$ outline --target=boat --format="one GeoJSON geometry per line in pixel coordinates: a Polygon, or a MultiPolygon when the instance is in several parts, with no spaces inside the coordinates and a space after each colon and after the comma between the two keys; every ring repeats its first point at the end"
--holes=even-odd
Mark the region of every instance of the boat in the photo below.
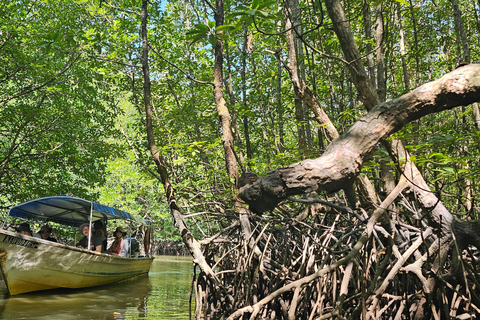
{"type": "Polygon", "coordinates": [[[13,207],[9,211],[8,216],[27,220],[47,222],[54,222],[64,226],[77,227],[85,223],[92,225],[97,220],[105,222],[118,219],[125,220],[146,226],[145,255],[141,256],[130,254],[125,257],[93,251],[47,240],[6,230],[6,220],[0,232],[0,266],[2,274],[10,295],[16,295],[30,292],[62,288],[82,288],[98,286],[149,273],[153,258],[149,255],[150,231],[151,221],[137,218],[124,211],[79,198],[67,196],[52,196],[32,200],[13,207]]]}

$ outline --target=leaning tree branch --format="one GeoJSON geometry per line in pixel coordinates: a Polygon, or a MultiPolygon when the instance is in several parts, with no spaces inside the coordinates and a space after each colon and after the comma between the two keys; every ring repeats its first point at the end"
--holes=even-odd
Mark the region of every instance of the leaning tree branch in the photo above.
{"type": "Polygon", "coordinates": [[[378,144],[392,134],[398,131],[409,122],[419,119],[426,115],[443,111],[480,101],[480,64],[472,64],[456,69],[437,80],[423,85],[408,93],[396,99],[380,104],[361,118],[345,133],[331,143],[322,156],[316,159],[308,159],[271,172],[270,174],[240,188],[240,196],[250,207],[252,211],[261,213],[275,208],[278,204],[289,196],[318,191],[336,191],[342,189],[351,184],[353,180],[359,173],[365,159],[371,155],[378,144]]]}
{"type": "Polygon", "coordinates": [[[144,80],[144,95],[145,117],[145,122],[147,137],[148,148],[156,165],[158,174],[164,187],[169,207],[176,226],[185,244],[193,258],[193,262],[200,267],[205,274],[216,286],[220,287],[221,283],[208,263],[205,258],[199,244],[190,231],[177,204],[175,197],[174,190],[169,178],[164,158],[161,155],[157,147],[153,130],[153,120],[151,100],[150,74],[148,60],[147,20],[147,14],[148,0],[142,0],[141,26],[142,38],[142,68],[144,80]]]}

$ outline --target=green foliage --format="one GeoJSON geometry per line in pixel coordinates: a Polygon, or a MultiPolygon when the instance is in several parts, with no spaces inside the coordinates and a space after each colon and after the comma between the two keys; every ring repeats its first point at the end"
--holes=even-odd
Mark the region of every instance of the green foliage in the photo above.
{"type": "Polygon", "coordinates": [[[114,120],[112,112],[108,109],[106,99],[111,90],[106,87],[102,76],[94,70],[98,64],[81,53],[90,46],[82,41],[87,27],[82,23],[95,18],[75,1],[44,1],[40,2],[16,1],[1,5],[0,30],[3,39],[0,54],[0,109],[0,152],[2,165],[0,169],[0,187],[7,202],[18,202],[45,195],[70,193],[78,196],[93,197],[89,185],[102,180],[105,160],[114,149],[104,140],[105,136],[112,134],[111,128],[114,120]]]}
{"type": "Polygon", "coordinates": [[[251,25],[254,21],[256,19],[262,20],[268,22],[276,21],[282,18],[280,9],[272,12],[272,8],[278,8],[276,1],[264,1],[254,0],[249,4],[240,4],[235,7],[227,16],[228,19],[234,21],[239,25],[251,25]]]}
{"type": "MultiPolygon", "coordinates": [[[[0,171],[1,203],[3,207],[38,196],[65,193],[88,198],[151,218],[155,221],[158,236],[167,239],[178,238],[163,197],[163,186],[151,175],[155,168],[146,149],[143,109],[143,79],[141,67],[140,1],[113,0],[101,6],[94,0],[6,1],[0,8],[0,171]]],[[[308,126],[296,120],[292,83],[280,60],[288,62],[284,32],[283,1],[225,1],[226,18],[222,26],[216,26],[213,10],[199,1],[149,2],[148,42],[151,48],[149,61],[154,113],[154,132],[159,153],[165,158],[178,201],[185,214],[197,214],[191,221],[198,235],[214,232],[223,225],[221,220],[212,223],[200,213],[217,211],[228,215],[232,210],[232,193],[225,166],[221,129],[210,86],[190,80],[213,81],[213,48],[219,39],[224,41],[224,91],[236,136],[235,149],[242,166],[261,175],[275,168],[310,157],[318,157],[329,142],[321,126],[315,126],[309,117],[308,126]],[[297,127],[304,125],[311,136],[311,145],[299,146],[297,127]],[[247,157],[247,138],[252,152],[247,157]]],[[[385,20],[386,34],[383,40],[387,80],[387,98],[392,99],[421,84],[439,77],[456,66],[457,44],[449,1],[424,1],[420,7],[403,0],[367,3],[372,11],[381,2],[385,20]],[[399,55],[400,28],[398,11],[401,19],[406,48],[405,55],[399,55]],[[409,86],[404,82],[403,59],[410,78],[409,86]]],[[[472,181],[475,193],[478,187],[475,182],[479,174],[478,148],[480,135],[475,129],[469,108],[426,117],[405,127],[397,136],[404,141],[428,182],[451,194],[462,194],[460,180],[472,181]]],[[[304,56],[302,62],[306,81],[322,107],[341,133],[365,112],[350,79],[351,75],[342,61],[340,46],[322,3],[300,1],[304,56]]],[[[365,38],[364,18],[374,25],[375,14],[365,18],[362,1],[348,1],[345,12],[363,56],[368,57],[368,47],[375,48],[375,38],[365,38]]],[[[478,26],[473,3],[460,0],[472,52],[472,61],[478,60],[478,26]]],[[[371,160],[365,163],[363,173],[376,178],[380,160],[390,161],[384,150],[379,149],[371,160]]]]}

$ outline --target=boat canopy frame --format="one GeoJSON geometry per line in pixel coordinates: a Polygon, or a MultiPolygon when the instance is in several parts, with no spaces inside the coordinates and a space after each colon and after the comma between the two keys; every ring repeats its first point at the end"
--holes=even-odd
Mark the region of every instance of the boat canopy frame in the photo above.
{"type": "Polygon", "coordinates": [[[42,220],[46,222],[55,222],[64,225],[74,226],[77,227],[84,223],[91,223],[98,220],[106,221],[118,219],[129,220],[148,227],[152,224],[150,220],[143,219],[132,216],[130,213],[91,201],[75,197],[60,195],[40,198],[28,201],[13,207],[9,210],[9,216],[30,220],[42,220]]]}

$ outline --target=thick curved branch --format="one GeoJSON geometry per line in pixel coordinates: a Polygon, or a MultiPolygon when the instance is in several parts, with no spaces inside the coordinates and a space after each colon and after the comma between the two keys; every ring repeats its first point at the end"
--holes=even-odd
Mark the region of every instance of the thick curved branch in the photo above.
{"type": "Polygon", "coordinates": [[[380,104],[360,119],[345,133],[331,143],[323,155],[316,159],[308,159],[271,172],[270,174],[240,188],[240,196],[250,207],[253,212],[264,212],[272,209],[288,196],[316,191],[336,191],[342,189],[351,184],[353,180],[359,173],[365,159],[372,154],[379,142],[396,132],[408,123],[429,114],[436,113],[480,101],[480,64],[471,64],[454,70],[437,80],[423,85],[408,93],[396,99],[380,104]]]}

